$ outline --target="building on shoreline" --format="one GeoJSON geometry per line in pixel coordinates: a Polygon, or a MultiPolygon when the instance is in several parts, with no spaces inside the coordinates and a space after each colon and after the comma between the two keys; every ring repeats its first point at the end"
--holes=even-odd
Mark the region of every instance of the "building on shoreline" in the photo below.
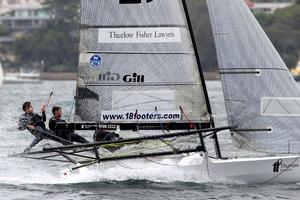
{"type": "Polygon", "coordinates": [[[245,0],[246,3],[253,13],[261,13],[272,14],[277,10],[286,8],[295,4],[294,0],[267,0],[259,2],[254,2],[251,0],[245,0]]]}
{"type": "Polygon", "coordinates": [[[17,30],[29,30],[40,27],[46,24],[47,21],[50,20],[50,17],[45,10],[43,5],[42,4],[43,0],[0,0],[0,25],[2,25],[9,29],[14,31],[17,30]]]}
{"type": "Polygon", "coordinates": [[[5,61],[11,62],[15,62],[16,57],[13,50],[14,43],[16,39],[23,36],[31,33],[33,29],[39,28],[46,25],[51,18],[42,2],[45,0],[0,0],[0,29],[2,26],[2,30],[6,30],[0,37],[0,60],[4,61],[4,67],[5,65],[5,61]],[[7,34],[4,33],[7,32],[7,34]]]}

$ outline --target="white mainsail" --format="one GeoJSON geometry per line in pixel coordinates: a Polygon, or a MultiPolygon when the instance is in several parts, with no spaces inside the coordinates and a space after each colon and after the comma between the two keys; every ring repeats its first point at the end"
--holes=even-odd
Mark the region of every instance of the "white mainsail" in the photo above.
{"type": "Polygon", "coordinates": [[[300,152],[300,135],[299,131],[300,117],[300,92],[295,81],[283,61],[244,1],[245,0],[207,0],[208,7],[213,31],[218,61],[218,65],[222,81],[229,124],[233,126],[237,126],[240,131],[234,132],[233,137],[242,145],[264,151],[282,153],[300,152]]]}
{"type": "Polygon", "coordinates": [[[209,123],[208,111],[193,45],[182,2],[181,0],[128,1],[117,0],[81,0],[80,60],[78,73],[76,111],[77,119],[84,121],[103,121],[107,118],[111,121],[131,122],[154,121],[174,121],[187,120],[197,123],[209,123]],[[155,114],[163,116],[178,116],[181,107],[186,116],[181,115],[180,119],[176,118],[164,119],[150,118],[155,114]],[[132,118],[137,112],[141,115],[140,119],[132,118]]]}

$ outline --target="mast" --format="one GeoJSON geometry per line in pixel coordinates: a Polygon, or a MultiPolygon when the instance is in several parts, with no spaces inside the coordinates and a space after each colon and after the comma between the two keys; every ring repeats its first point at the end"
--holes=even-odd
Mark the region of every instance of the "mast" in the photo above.
{"type": "MultiPolygon", "coordinates": [[[[213,117],[207,90],[205,81],[202,68],[199,54],[194,34],[192,27],[192,25],[188,11],[187,7],[186,0],[182,0],[182,2],[188,25],[188,26],[190,33],[193,46],[195,53],[196,60],[198,65],[199,72],[202,84],[204,95],[207,107],[208,113],[210,117],[210,122],[212,127],[215,128],[214,118],[213,117]]],[[[215,132],[213,135],[215,147],[216,154],[218,158],[221,158],[222,157],[220,148],[217,134],[215,132]]]]}

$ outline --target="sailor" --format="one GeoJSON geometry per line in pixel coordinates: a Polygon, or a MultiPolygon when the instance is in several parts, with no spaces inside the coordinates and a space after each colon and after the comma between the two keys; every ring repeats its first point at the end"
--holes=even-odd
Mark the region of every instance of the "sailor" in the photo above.
{"type": "Polygon", "coordinates": [[[40,142],[42,140],[45,138],[53,140],[59,142],[63,144],[67,144],[65,142],[61,141],[55,136],[55,132],[53,132],[47,129],[44,122],[46,121],[46,115],[45,113],[46,109],[45,105],[41,105],[41,111],[42,115],[41,116],[33,112],[33,107],[31,103],[32,102],[25,102],[22,108],[25,113],[20,116],[18,124],[18,129],[21,130],[25,130],[25,129],[29,130],[31,134],[35,136],[34,140],[31,143],[24,151],[25,154],[29,153],[30,149],[40,142]]]}
{"type": "MultiPolygon", "coordinates": [[[[95,130],[93,137],[94,142],[116,141],[117,140],[124,139],[120,137],[119,134],[114,133],[116,132],[110,132],[103,129],[97,129],[99,130],[95,130]]],[[[111,152],[113,152],[123,147],[125,145],[123,144],[117,144],[119,145],[114,145],[110,146],[108,145],[104,147],[106,149],[110,151],[111,152]]]]}
{"type": "Polygon", "coordinates": [[[120,139],[123,139],[121,138],[120,138],[119,134],[117,134],[114,132],[110,132],[103,129],[98,129],[97,131],[96,129],[93,136],[94,142],[108,141],[112,141],[120,139]]]}
{"type": "Polygon", "coordinates": [[[49,121],[49,126],[50,130],[55,131],[56,135],[57,135],[62,138],[68,141],[73,142],[84,143],[88,143],[90,142],[81,136],[75,133],[73,132],[75,131],[68,131],[56,130],[56,126],[58,122],[66,122],[65,120],[61,119],[62,115],[62,108],[58,106],[54,106],[52,109],[53,116],[49,121]]]}

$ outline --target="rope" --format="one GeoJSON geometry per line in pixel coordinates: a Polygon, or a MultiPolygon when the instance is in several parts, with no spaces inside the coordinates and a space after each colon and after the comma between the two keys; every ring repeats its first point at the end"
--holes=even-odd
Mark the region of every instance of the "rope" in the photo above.
{"type": "MultiPolygon", "coordinates": [[[[180,105],[180,109],[181,111],[185,117],[189,122],[189,123],[194,124],[195,129],[196,128],[196,124],[192,122],[186,114],[181,106],[180,105]]],[[[208,157],[210,157],[209,154],[208,157]]]]}
{"type": "Polygon", "coordinates": [[[184,111],[182,107],[180,105],[179,107],[180,109],[183,114],[188,121],[190,123],[194,125],[194,128],[196,128],[196,124],[192,122],[184,111]]]}

